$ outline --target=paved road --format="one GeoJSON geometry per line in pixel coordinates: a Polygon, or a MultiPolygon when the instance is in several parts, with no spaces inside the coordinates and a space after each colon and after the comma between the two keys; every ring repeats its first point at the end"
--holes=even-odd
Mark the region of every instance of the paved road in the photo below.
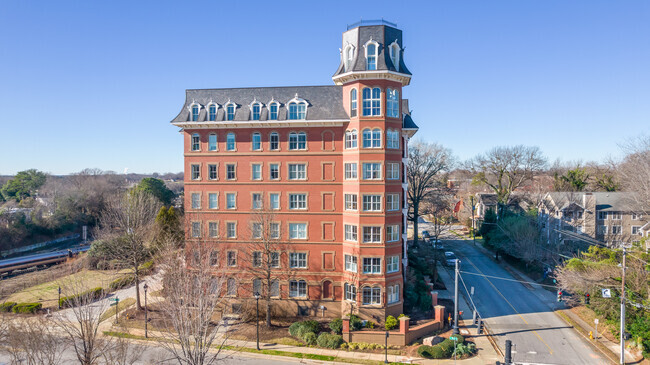
{"type": "Polygon", "coordinates": [[[446,250],[453,250],[461,260],[461,270],[468,273],[461,274],[468,288],[475,286],[474,302],[495,336],[501,348],[505,349],[505,340],[510,339],[513,344],[513,360],[519,363],[580,365],[581,364],[610,364],[609,360],[595,350],[579,335],[552,311],[556,305],[555,294],[540,288],[529,288],[518,282],[485,277],[468,274],[472,273],[516,280],[512,275],[491,258],[473,246],[472,242],[458,239],[452,235],[447,235],[443,241],[446,250]]]}

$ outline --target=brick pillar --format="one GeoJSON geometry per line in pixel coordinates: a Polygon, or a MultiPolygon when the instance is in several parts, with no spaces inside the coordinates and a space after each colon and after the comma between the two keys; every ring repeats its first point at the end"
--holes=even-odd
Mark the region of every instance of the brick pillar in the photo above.
{"type": "Polygon", "coordinates": [[[344,341],[349,342],[350,342],[350,319],[345,317],[343,318],[342,319],[342,336],[344,341]]]}
{"type": "Polygon", "coordinates": [[[434,291],[431,291],[432,302],[432,306],[433,306],[435,310],[436,305],[437,307],[438,301],[438,292],[434,291]]]}
{"type": "Polygon", "coordinates": [[[440,305],[435,305],[434,308],[435,320],[438,321],[442,322],[444,327],[445,316],[444,318],[445,312],[445,307],[440,305]]]}
{"type": "Polygon", "coordinates": [[[403,317],[399,319],[399,328],[400,332],[398,333],[405,335],[408,333],[409,328],[409,324],[410,318],[408,317],[403,317]]]}

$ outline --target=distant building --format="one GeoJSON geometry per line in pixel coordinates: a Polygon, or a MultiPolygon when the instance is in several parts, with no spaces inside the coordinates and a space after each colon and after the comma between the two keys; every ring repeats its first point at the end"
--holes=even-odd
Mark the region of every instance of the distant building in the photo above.
{"type": "Polygon", "coordinates": [[[389,22],[376,25],[360,25],[343,32],[340,65],[332,78],[336,85],[186,90],[186,102],[172,124],[183,129],[185,163],[185,211],[190,220],[185,228],[190,239],[206,242],[214,249],[215,265],[225,265],[233,275],[224,291],[234,298],[252,298],[255,290],[269,290],[283,310],[300,315],[320,315],[322,305],[327,316],[339,316],[352,310],[363,317],[383,321],[387,315],[398,315],[403,312],[403,275],[406,262],[407,171],[408,140],[419,130],[411,117],[401,89],[410,83],[411,75],[405,64],[402,32],[389,22]],[[278,273],[290,273],[290,278],[275,281],[272,288],[261,288],[259,279],[248,274],[242,252],[256,240],[255,228],[250,227],[255,214],[270,209],[277,220],[277,240],[288,243],[290,250],[278,253],[278,273]]]}
{"type": "Polygon", "coordinates": [[[562,242],[579,240],[583,236],[603,242],[611,246],[618,247],[623,244],[638,243],[643,237],[648,235],[649,219],[641,213],[645,210],[636,202],[632,193],[620,192],[552,192],[546,194],[539,205],[539,220],[546,238],[547,242],[562,242]]]}

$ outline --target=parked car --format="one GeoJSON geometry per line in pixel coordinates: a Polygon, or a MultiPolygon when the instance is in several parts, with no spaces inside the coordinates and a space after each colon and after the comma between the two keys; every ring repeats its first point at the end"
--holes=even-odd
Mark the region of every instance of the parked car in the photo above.
{"type": "Polygon", "coordinates": [[[423,230],[421,236],[425,239],[430,238],[431,236],[428,230],[423,230]]]}
{"type": "Polygon", "coordinates": [[[448,251],[444,253],[445,257],[445,262],[447,266],[455,266],[457,260],[458,260],[453,252],[448,251]]]}
{"type": "Polygon", "coordinates": [[[444,247],[440,240],[431,240],[432,245],[433,249],[438,250],[444,250],[444,247]]]}

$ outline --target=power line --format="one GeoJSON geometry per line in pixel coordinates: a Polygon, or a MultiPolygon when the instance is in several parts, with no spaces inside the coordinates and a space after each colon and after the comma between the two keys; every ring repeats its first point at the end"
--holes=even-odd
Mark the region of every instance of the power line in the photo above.
{"type": "Polygon", "coordinates": [[[526,281],[522,280],[511,279],[507,278],[494,276],[483,274],[474,273],[470,272],[461,271],[459,272],[464,273],[470,275],[479,276],[487,278],[491,278],[501,280],[515,282],[530,284],[543,286],[557,289],[558,287],[554,285],[542,284],[535,282],[526,281]]]}

